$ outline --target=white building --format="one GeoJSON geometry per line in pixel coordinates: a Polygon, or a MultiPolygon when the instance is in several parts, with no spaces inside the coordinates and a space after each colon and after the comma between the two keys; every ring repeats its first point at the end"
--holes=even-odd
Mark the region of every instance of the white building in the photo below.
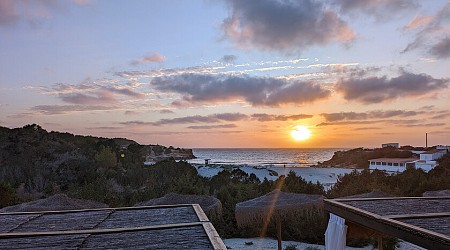
{"type": "Polygon", "coordinates": [[[392,173],[401,172],[405,171],[408,165],[409,166],[415,167],[415,162],[419,160],[420,159],[414,158],[379,158],[377,159],[373,159],[369,160],[369,169],[374,170],[376,169],[381,170],[392,173]]]}
{"type": "Polygon", "coordinates": [[[420,159],[414,158],[383,158],[373,159],[369,160],[369,169],[373,170],[377,169],[392,173],[401,172],[405,171],[408,165],[417,169],[423,169],[426,173],[438,165],[436,160],[440,159],[443,156],[448,152],[447,149],[435,149],[424,152],[420,153],[420,159]]]}
{"type": "Polygon", "coordinates": [[[420,156],[420,160],[416,162],[415,166],[418,170],[418,168],[422,169],[426,172],[430,171],[432,169],[438,165],[436,161],[437,160],[439,159],[447,153],[447,149],[434,149],[421,153],[420,156]]]}

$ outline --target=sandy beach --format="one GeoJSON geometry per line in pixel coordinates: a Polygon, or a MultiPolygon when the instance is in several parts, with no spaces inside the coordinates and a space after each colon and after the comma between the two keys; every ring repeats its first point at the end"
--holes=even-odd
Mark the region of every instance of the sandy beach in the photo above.
{"type": "MultiPolygon", "coordinates": [[[[281,175],[287,175],[291,171],[295,172],[299,176],[303,177],[306,181],[310,181],[314,183],[318,182],[324,185],[325,189],[328,189],[337,182],[339,176],[344,175],[353,171],[352,169],[336,168],[326,168],[304,167],[264,167],[242,166],[235,166],[235,168],[238,168],[249,174],[254,174],[262,181],[265,177],[269,180],[275,180],[281,175]]],[[[211,177],[218,174],[221,170],[228,169],[234,168],[230,165],[214,165],[214,164],[206,166],[202,165],[194,164],[194,165],[198,171],[199,175],[206,177],[211,177]]]]}

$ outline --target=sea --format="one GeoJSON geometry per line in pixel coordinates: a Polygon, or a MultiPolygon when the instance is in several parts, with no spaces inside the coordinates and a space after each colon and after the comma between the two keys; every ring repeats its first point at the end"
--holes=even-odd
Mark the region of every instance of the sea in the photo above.
{"type": "Polygon", "coordinates": [[[193,150],[193,154],[198,158],[190,160],[190,163],[197,164],[204,164],[206,159],[209,159],[209,164],[236,165],[261,166],[301,167],[309,167],[318,163],[331,159],[333,155],[336,151],[341,151],[347,149],[331,148],[289,148],[285,149],[281,148],[260,148],[256,149],[246,148],[197,148],[193,150]]]}
{"type": "Polygon", "coordinates": [[[193,150],[193,154],[198,158],[189,160],[201,176],[208,177],[212,177],[216,175],[221,171],[237,167],[248,174],[255,174],[261,181],[265,179],[271,180],[275,180],[282,175],[286,175],[292,171],[306,180],[314,183],[318,182],[322,184],[326,190],[330,189],[338,181],[339,177],[354,171],[354,169],[330,167],[324,168],[314,167],[318,162],[322,162],[331,159],[334,153],[337,151],[347,150],[338,148],[284,149],[275,148],[273,149],[225,148],[198,148],[193,150]],[[208,158],[208,164],[204,163],[208,158]]]}

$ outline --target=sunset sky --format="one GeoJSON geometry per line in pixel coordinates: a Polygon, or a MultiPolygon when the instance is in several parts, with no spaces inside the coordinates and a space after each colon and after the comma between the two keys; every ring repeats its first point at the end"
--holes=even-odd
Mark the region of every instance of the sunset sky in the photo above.
{"type": "Polygon", "coordinates": [[[210,0],[187,1],[43,0],[0,0],[0,126],[12,128],[37,123],[47,130],[65,131],[77,134],[107,137],[125,137],[141,143],[181,147],[335,148],[376,147],[388,142],[397,142],[403,145],[424,146],[427,132],[429,145],[450,144],[450,0],[415,1],[411,0],[277,0],[240,1],[210,0]],[[295,142],[290,133],[299,125],[309,127],[311,138],[295,142]]]}

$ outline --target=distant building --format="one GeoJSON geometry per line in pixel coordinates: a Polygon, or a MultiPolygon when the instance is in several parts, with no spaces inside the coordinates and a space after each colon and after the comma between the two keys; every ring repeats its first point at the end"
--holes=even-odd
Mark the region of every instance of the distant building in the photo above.
{"type": "Polygon", "coordinates": [[[447,150],[448,153],[450,150],[450,146],[446,145],[438,145],[437,144],[436,149],[445,150],[447,150]]]}
{"type": "Polygon", "coordinates": [[[382,144],[382,148],[390,147],[399,148],[399,143],[384,143],[386,144],[382,144]]]}
{"type": "Polygon", "coordinates": [[[434,149],[421,153],[420,156],[420,160],[416,162],[415,167],[418,169],[422,169],[426,172],[430,171],[432,169],[438,165],[437,161],[436,160],[440,159],[442,157],[448,152],[447,149],[434,149]]]}
{"type": "Polygon", "coordinates": [[[405,171],[408,166],[413,167],[417,169],[423,169],[426,173],[438,165],[437,160],[444,156],[448,151],[447,149],[434,149],[420,153],[420,159],[414,158],[383,158],[373,159],[369,160],[369,169],[373,170],[377,169],[392,173],[401,172],[405,171]]]}
{"type": "Polygon", "coordinates": [[[406,170],[407,166],[411,166],[413,167],[415,166],[415,162],[419,160],[420,159],[414,158],[376,158],[378,159],[373,159],[369,160],[369,169],[374,170],[376,169],[381,170],[388,172],[394,173],[398,172],[402,172],[406,170]]]}

